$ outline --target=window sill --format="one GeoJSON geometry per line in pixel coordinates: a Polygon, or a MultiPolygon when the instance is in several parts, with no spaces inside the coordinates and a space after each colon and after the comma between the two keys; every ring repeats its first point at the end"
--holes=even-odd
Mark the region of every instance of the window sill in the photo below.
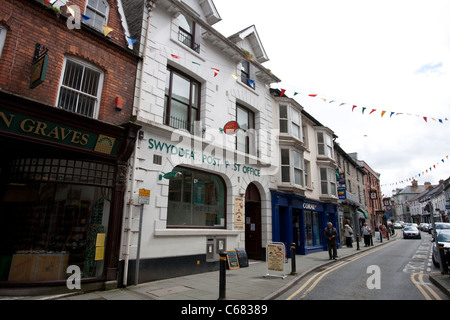
{"type": "Polygon", "coordinates": [[[196,228],[190,229],[182,228],[178,229],[174,228],[175,229],[155,229],[154,236],[157,237],[163,237],[186,236],[211,236],[215,235],[224,236],[237,236],[245,230],[237,230],[215,229],[194,229],[196,228]]]}

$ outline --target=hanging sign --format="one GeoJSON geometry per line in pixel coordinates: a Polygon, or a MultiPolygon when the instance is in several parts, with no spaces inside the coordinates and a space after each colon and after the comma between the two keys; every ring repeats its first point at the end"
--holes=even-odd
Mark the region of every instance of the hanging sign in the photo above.
{"type": "Polygon", "coordinates": [[[240,128],[238,122],[236,121],[231,121],[227,122],[223,128],[223,130],[221,127],[220,131],[226,134],[230,134],[229,135],[236,133],[236,131],[240,128]]]}

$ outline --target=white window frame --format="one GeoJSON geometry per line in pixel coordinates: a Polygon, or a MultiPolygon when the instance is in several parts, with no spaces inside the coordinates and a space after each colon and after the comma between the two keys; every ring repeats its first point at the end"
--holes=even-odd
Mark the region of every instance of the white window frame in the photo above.
{"type": "Polygon", "coordinates": [[[281,167],[280,176],[280,180],[282,184],[286,184],[299,186],[304,187],[305,185],[305,177],[304,164],[304,160],[302,152],[289,148],[280,148],[280,161],[281,167]],[[283,167],[288,168],[289,172],[289,181],[283,181],[283,167]],[[288,153],[288,163],[282,163],[282,155],[283,151],[288,153]],[[296,178],[296,172],[300,172],[301,181],[298,182],[296,178]],[[298,159],[296,159],[296,154],[298,154],[298,159]]]}
{"type": "Polygon", "coordinates": [[[301,119],[301,112],[297,109],[288,104],[283,104],[279,106],[279,123],[280,133],[289,135],[301,141],[303,141],[303,131],[301,119]],[[281,123],[282,121],[286,122],[286,126],[287,132],[281,131],[281,123]],[[287,118],[281,117],[281,108],[286,108],[286,112],[287,118]],[[298,121],[294,121],[294,113],[297,113],[298,117],[298,121]],[[297,135],[294,134],[294,128],[297,133],[297,135]]]}
{"type": "Polygon", "coordinates": [[[318,150],[317,152],[319,156],[327,157],[328,158],[333,159],[333,155],[334,153],[333,149],[333,144],[331,135],[324,131],[317,131],[316,135],[317,139],[317,144],[318,150]],[[322,143],[320,140],[319,135],[323,136],[322,143]],[[323,145],[323,153],[321,150],[321,145],[323,145]]]}
{"type": "Polygon", "coordinates": [[[0,59],[1,57],[3,48],[6,41],[7,28],[1,25],[0,26],[0,59]]]}
{"type": "MultiPolygon", "coordinates": [[[[59,105],[59,101],[61,92],[61,88],[65,87],[63,84],[64,77],[66,70],[67,61],[73,62],[83,66],[84,68],[88,68],[101,74],[100,75],[98,82],[96,101],[92,116],[84,116],[95,118],[93,119],[98,119],[99,112],[101,103],[101,99],[104,77],[104,72],[97,67],[85,61],[78,58],[72,57],[65,57],[63,64],[62,72],[61,74],[58,92],[56,103],[55,102],[56,107],[67,110],[60,106],[59,105]]],[[[82,115],[84,114],[77,112],[73,112],[82,115]]],[[[66,88],[73,90],[73,88],[67,87],[66,88]]],[[[84,71],[83,74],[84,76],[84,71]]],[[[68,111],[71,112],[73,111],[68,111]]]]}
{"type": "Polygon", "coordinates": [[[328,167],[319,167],[320,189],[320,191],[321,195],[332,196],[336,197],[336,173],[335,169],[328,167]],[[322,170],[325,170],[326,179],[324,179],[324,175],[323,177],[324,171],[322,170]],[[324,193],[324,185],[326,186],[327,190],[326,189],[324,193]]]}
{"type": "Polygon", "coordinates": [[[100,11],[96,8],[95,8],[89,4],[89,0],[86,0],[85,14],[89,16],[88,12],[87,14],[87,9],[91,10],[97,15],[94,17],[89,17],[92,18],[84,22],[84,23],[94,28],[103,32],[103,31],[102,27],[98,28],[95,25],[94,21],[98,21],[98,17],[103,17],[103,20],[102,25],[107,25],[108,23],[110,6],[106,0],[99,0],[97,1],[102,1],[105,5],[106,8],[104,13],[100,11]]]}

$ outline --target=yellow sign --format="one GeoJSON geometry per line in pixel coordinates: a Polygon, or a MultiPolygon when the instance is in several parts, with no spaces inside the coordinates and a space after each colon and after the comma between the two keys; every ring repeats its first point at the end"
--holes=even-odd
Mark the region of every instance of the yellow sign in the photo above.
{"type": "Polygon", "coordinates": [[[104,258],[105,242],[106,234],[104,233],[98,233],[96,239],[95,257],[94,260],[96,261],[103,260],[104,258]]]}
{"type": "Polygon", "coordinates": [[[141,204],[149,204],[150,192],[150,190],[144,189],[139,189],[139,194],[138,203],[141,204]]]}

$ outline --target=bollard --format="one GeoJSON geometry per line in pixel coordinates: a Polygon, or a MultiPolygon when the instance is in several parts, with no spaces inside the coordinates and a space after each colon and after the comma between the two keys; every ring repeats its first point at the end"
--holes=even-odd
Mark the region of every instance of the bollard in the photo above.
{"type": "Polygon", "coordinates": [[[444,244],[442,243],[438,243],[439,252],[440,262],[440,268],[441,274],[447,274],[448,272],[447,261],[445,254],[444,248],[444,244]]]}
{"type": "Polygon", "coordinates": [[[296,275],[296,265],[295,248],[295,243],[291,243],[291,275],[296,275]]]}
{"type": "Polygon", "coordinates": [[[357,246],[357,250],[360,250],[359,241],[359,234],[356,234],[356,240],[357,246]]]}
{"type": "Polygon", "coordinates": [[[370,237],[370,245],[373,246],[373,236],[371,232],[370,237]]]}
{"type": "Polygon", "coordinates": [[[219,285],[219,296],[218,300],[225,300],[226,298],[226,272],[227,254],[225,251],[221,251],[220,253],[219,251],[220,259],[220,266],[219,285]]]}

